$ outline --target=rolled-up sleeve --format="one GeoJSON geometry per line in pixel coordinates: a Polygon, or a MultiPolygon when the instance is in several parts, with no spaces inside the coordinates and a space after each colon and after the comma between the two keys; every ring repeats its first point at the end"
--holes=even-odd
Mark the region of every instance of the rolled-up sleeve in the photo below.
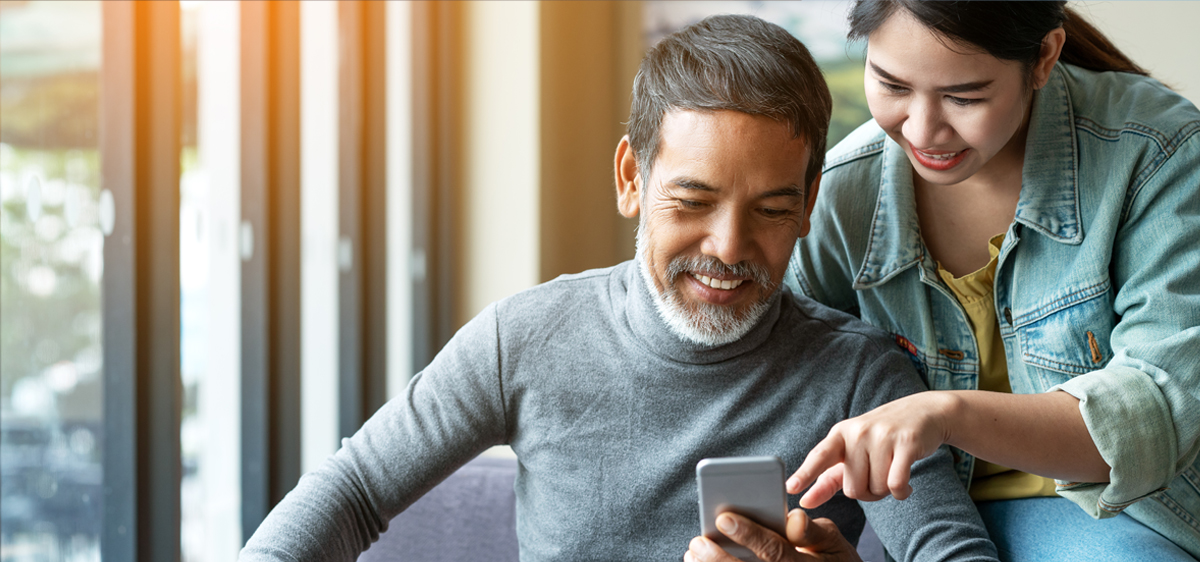
{"type": "MultiPolygon", "coordinates": [[[[1196,442],[1194,431],[1177,431],[1171,403],[1151,376],[1141,370],[1128,367],[1111,366],[1106,369],[1076,378],[1052,389],[1065,391],[1080,400],[1080,410],[1090,433],[1101,455],[1111,468],[1108,483],[1086,483],[1058,481],[1058,494],[1077,504],[1094,517],[1101,518],[1114,516],[1133,503],[1162,489],[1196,457],[1196,442]],[[1188,450],[1180,450],[1181,440],[1188,450]]],[[[1200,406],[1192,401],[1192,418],[1200,406]]]]}
{"type": "Polygon", "coordinates": [[[1173,479],[1195,462],[1200,448],[1200,229],[1200,134],[1194,131],[1145,183],[1132,189],[1124,220],[1115,240],[1110,271],[1117,290],[1113,309],[1120,319],[1111,334],[1110,343],[1114,356],[1104,369],[1082,375],[1050,390],[1062,390],[1079,399],[1082,415],[1099,452],[1111,468],[1109,483],[1061,483],[1058,491],[1096,517],[1110,517],[1140,499],[1168,487],[1173,479]]]}

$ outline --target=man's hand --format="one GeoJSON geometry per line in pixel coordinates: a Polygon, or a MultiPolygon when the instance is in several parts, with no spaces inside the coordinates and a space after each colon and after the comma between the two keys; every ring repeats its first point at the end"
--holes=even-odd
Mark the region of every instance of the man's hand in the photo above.
{"type": "Polygon", "coordinates": [[[835,424],[827,436],[809,454],[802,465],[787,482],[786,488],[789,494],[798,494],[812,483],[812,487],[801,499],[800,505],[806,508],[816,507],[828,501],[839,490],[844,490],[846,497],[867,501],[879,500],[889,495],[902,500],[912,494],[909,480],[912,464],[928,456],[949,439],[949,431],[943,415],[945,393],[926,392],[908,396],[881,406],[867,413],[835,424]]]}
{"type": "MultiPolygon", "coordinates": [[[[751,550],[763,562],[813,562],[817,561],[862,562],[856,550],[849,544],[831,520],[825,518],[812,520],[800,509],[794,509],[787,515],[786,539],[742,516],[731,513],[723,513],[717,517],[717,528],[733,541],[751,550]]],[[[736,558],[726,552],[712,540],[702,536],[693,539],[684,557],[685,562],[737,562],[736,558]]]]}

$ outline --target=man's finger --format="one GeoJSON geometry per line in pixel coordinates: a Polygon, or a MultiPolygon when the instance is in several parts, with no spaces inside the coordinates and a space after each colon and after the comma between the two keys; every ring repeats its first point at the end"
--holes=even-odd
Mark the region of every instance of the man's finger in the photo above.
{"type": "Polygon", "coordinates": [[[787,514],[786,533],[788,539],[795,547],[806,547],[814,542],[815,537],[809,535],[809,528],[811,520],[804,510],[797,508],[787,514]]]}
{"type": "Polygon", "coordinates": [[[721,547],[711,540],[706,537],[701,536],[693,538],[689,545],[689,549],[685,554],[684,559],[688,562],[739,562],[738,559],[724,551],[721,547]]]}
{"type": "Polygon", "coordinates": [[[835,525],[832,536],[827,526],[818,524],[813,520],[801,509],[797,508],[788,513],[786,531],[788,540],[796,547],[811,549],[819,549],[835,539],[841,536],[835,525]]]}
{"type": "Polygon", "coordinates": [[[817,507],[830,500],[836,493],[842,489],[844,476],[844,464],[839,463],[824,472],[802,497],[800,501],[801,506],[809,509],[817,507]]]}
{"type": "Polygon", "coordinates": [[[832,555],[834,559],[845,560],[859,560],[857,554],[845,539],[835,524],[827,518],[811,519],[802,509],[794,509],[788,514],[787,531],[788,539],[797,549],[803,560],[807,559],[804,555],[832,555]]]}
{"type": "Polygon", "coordinates": [[[845,444],[840,435],[830,434],[816,446],[807,456],[803,463],[786,483],[786,491],[790,494],[798,494],[813,483],[818,477],[834,466],[842,462],[845,457],[845,444]]]}
{"type": "Polygon", "coordinates": [[[769,530],[740,515],[727,512],[719,515],[716,521],[718,530],[735,542],[749,549],[761,560],[765,562],[783,562],[789,554],[794,553],[796,548],[787,543],[785,539],[776,533],[769,530]]]}

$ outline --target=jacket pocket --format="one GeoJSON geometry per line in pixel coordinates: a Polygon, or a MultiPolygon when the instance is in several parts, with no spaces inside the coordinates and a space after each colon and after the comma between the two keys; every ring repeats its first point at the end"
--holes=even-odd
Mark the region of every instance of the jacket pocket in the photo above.
{"type": "MultiPolygon", "coordinates": [[[[1075,376],[1103,368],[1114,357],[1109,340],[1116,321],[1112,305],[1112,296],[1109,283],[1105,282],[1061,296],[1045,306],[1014,319],[1014,328],[1019,339],[1022,352],[1021,358],[1027,364],[1057,373],[1075,376]]],[[[1053,383],[1065,382],[1065,378],[1053,383]]]]}

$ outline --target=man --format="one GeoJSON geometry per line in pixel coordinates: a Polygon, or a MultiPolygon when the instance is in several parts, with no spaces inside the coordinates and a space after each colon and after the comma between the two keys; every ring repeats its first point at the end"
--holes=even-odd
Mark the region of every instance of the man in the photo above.
{"type": "MultiPolygon", "coordinates": [[[[699,532],[694,467],[705,457],[774,454],[796,467],[834,423],[921,388],[908,359],[866,324],[780,289],[794,241],[806,232],[819,178],[830,105],[828,90],[806,49],[779,27],[748,16],[717,16],[668,37],[647,54],[635,82],[629,132],[616,153],[617,206],[626,217],[640,216],[636,260],[610,268],[566,276],[495,303],[464,327],[401,396],[388,403],[320,469],[310,474],[275,508],[243,551],[242,560],[355,560],[393,517],[461,465],[494,444],[510,444],[521,462],[516,484],[518,531],[522,560],[596,560],[729,559],[699,532]]],[[[736,523],[729,534],[768,560],[803,559],[811,554],[838,559],[857,558],[841,532],[857,538],[865,509],[889,551],[902,560],[994,560],[995,550],[943,451],[913,467],[913,496],[862,505],[840,495],[813,514],[830,518],[811,522],[798,509],[789,516],[789,542],[741,517],[722,516],[718,524],[736,523]]]]}

